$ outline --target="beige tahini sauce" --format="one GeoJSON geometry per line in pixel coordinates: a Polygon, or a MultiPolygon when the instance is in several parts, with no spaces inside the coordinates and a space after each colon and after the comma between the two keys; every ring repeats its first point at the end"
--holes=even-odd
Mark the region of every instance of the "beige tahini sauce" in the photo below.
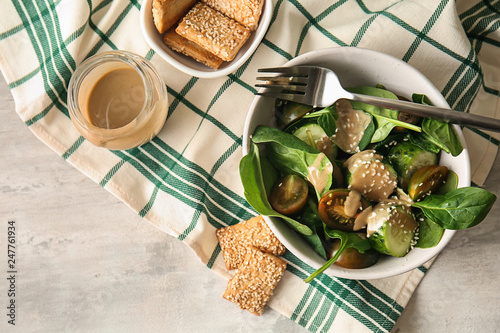
{"type": "Polygon", "coordinates": [[[307,180],[311,183],[318,193],[322,193],[325,189],[328,178],[333,172],[333,167],[332,162],[328,161],[324,168],[320,171],[320,166],[323,159],[328,159],[324,153],[320,153],[315,160],[312,165],[308,167],[308,171],[307,180]]]}
{"type": "Polygon", "coordinates": [[[336,108],[338,116],[336,133],[332,137],[333,142],[342,150],[351,154],[359,151],[358,146],[364,135],[364,131],[370,123],[372,121],[369,115],[362,111],[353,109],[351,103],[347,100],[341,99],[336,102],[336,108]]]}
{"type": "Polygon", "coordinates": [[[349,187],[349,189],[358,191],[369,200],[379,202],[389,197],[393,192],[397,185],[397,180],[394,174],[392,174],[387,166],[382,161],[383,157],[372,150],[365,150],[351,156],[344,164],[351,174],[351,181],[349,187]]]}
{"type": "Polygon", "coordinates": [[[91,142],[95,145],[111,149],[129,149],[142,144],[152,139],[160,130],[165,122],[168,105],[166,100],[160,100],[156,90],[151,90],[154,102],[146,110],[146,87],[141,77],[135,69],[128,65],[118,63],[105,67],[97,73],[102,74],[93,82],[90,78],[79,92],[79,99],[81,114],[91,126],[85,127],[77,126],[80,132],[91,142]]]}
{"type": "Polygon", "coordinates": [[[344,203],[344,210],[345,214],[349,217],[354,217],[358,212],[358,211],[361,207],[361,195],[358,191],[353,190],[351,191],[350,191],[344,203]]]}
{"type": "Polygon", "coordinates": [[[147,142],[157,135],[164,125],[168,111],[168,99],[165,84],[157,72],[147,60],[134,54],[124,51],[107,51],[91,57],[78,66],[70,81],[68,89],[68,108],[72,121],[76,128],[88,141],[97,146],[115,150],[133,148],[147,142]]]}
{"type": "Polygon", "coordinates": [[[128,124],[137,117],[142,108],[145,101],[145,89],[141,76],[132,68],[119,68],[111,71],[102,76],[94,85],[88,97],[85,110],[83,114],[90,123],[100,128],[109,129],[114,129],[122,127],[128,124]]]}

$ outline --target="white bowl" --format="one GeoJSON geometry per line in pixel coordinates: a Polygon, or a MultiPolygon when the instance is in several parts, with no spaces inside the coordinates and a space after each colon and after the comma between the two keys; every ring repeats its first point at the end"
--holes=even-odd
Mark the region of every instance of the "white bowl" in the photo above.
{"type": "MultiPolygon", "coordinates": [[[[435,106],[449,108],[448,104],[440,93],[425,76],[408,64],[391,56],[371,50],[351,47],[340,47],[313,51],[302,55],[288,62],[283,66],[304,65],[314,65],[329,68],[335,71],[344,87],[367,85],[373,86],[380,84],[399,95],[411,98],[412,93],[422,93],[427,95],[435,106]]],[[[420,266],[434,257],[448,244],[455,232],[451,230],[446,230],[441,241],[436,247],[428,249],[415,248],[402,258],[382,256],[378,263],[373,266],[362,269],[347,269],[332,265],[324,272],[329,275],[337,277],[360,280],[384,278],[404,273],[420,266]]],[[[281,219],[265,217],[266,221],[276,236],[280,239],[290,252],[315,269],[320,267],[326,262],[313,249],[310,245],[289,228],[281,219]]],[[[243,141],[243,153],[247,154],[250,147],[250,138],[257,125],[275,126],[274,113],[274,98],[256,96],[251,106],[244,126],[243,141]]],[[[447,154],[442,154],[440,164],[450,167],[459,176],[459,187],[470,186],[470,166],[468,153],[465,147],[465,142],[460,128],[455,126],[464,146],[464,150],[457,158],[447,154]]]]}
{"type": "Polygon", "coordinates": [[[232,61],[228,62],[223,62],[218,69],[213,69],[202,64],[189,57],[174,51],[167,47],[163,41],[163,36],[157,30],[153,22],[152,7],[152,0],[144,0],[141,6],[140,17],[140,24],[143,35],[151,48],[167,62],[181,71],[187,74],[201,78],[216,78],[224,76],[234,72],[251,56],[258,46],[266,33],[269,26],[272,14],[272,0],[265,0],[258,28],[252,32],[249,38],[232,61]]]}

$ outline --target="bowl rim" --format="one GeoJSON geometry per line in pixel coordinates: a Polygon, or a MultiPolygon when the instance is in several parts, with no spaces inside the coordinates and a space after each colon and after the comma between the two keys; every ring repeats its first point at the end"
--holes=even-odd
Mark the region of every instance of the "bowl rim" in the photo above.
{"type": "MultiPolygon", "coordinates": [[[[370,267],[363,269],[346,269],[333,265],[323,272],[330,276],[334,277],[358,280],[378,279],[391,277],[405,273],[419,267],[432,259],[446,247],[453,237],[456,232],[455,230],[445,230],[443,237],[437,246],[427,249],[416,248],[411,250],[424,253],[417,259],[413,259],[409,265],[405,257],[400,258],[390,257],[390,260],[400,260],[402,264],[389,271],[370,271],[370,267]]],[[[432,100],[436,105],[447,108],[450,108],[448,104],[437,88],[433,85],[427,77],[415,68],[407,63],[393,56],[377,51],[369,49],[356,47],[331,47],[312,51],[303,54],[283,64],[283,66],[305,65],[309,64],[319,57],[329,56],[333,59],[343,59],[335,56],[342,54],[349,54],[351,59],[358,59],[359,56],[372,57],[389,61],[404,67],[429,87],[429,91],[433,90],[434,94],[438,93],[437,100],[432,100]]],[[[288,238],[283,235],[278,227],[276,222],[283,223],[276,218],[271,218],[264,215],[264,219],[272,231],[291,253],[308,265],[314,270],[321,266],[321,262],[316,262],[311,258],[297,250],[295,245],[291,244],[288,238]]],[[[257,111],[258,106],[268,97],[256,96],[252,102],[244,124],[242,148],[243,156],[249,153],[250,138],[254,128],[250,128],[254,115],[257,111]]],[[[461,170],[466,179],[461,179],[461,183],[460,187],[470,186],[471,177],[469,156],[464,136],[459,126],[455,125],[454,126],[464,147],[463,152],[458,156],[465,160],[465,165],[460,165],[465,169],[461,170]]],[[[324,263],[324,259],[317,255],[322,261],[324,263]]],[[[305,274],[310,275],[306,271],[305,274]]],[[[261,88],[261,91],[266,88],[261,88]]]]}
{"type": "Polygon", "coordinates": [[[259,24],[256,30],[251,32],[251,38],[242,46],[246,49],[243,54],[239,56],[241,49],[231,62],[227,62],[227,66],[220,69],[213,69],[196,62],[195,60],[171,50],[165,45],[159,45],[151,35],[150,31],[156,34],[160,35],[154,26],[152,14],[152,0],[144,0],[141,6],[140,13],[140,25],[142,33],[148,45],[163,59],[172,66],[185,73],[199,78],[212,79],[223,77],[234,72],[246,62],[256,50],[267,32],[271,21],[273,8],[272,0],[264,0],[264,3],[260,19],[259,24]],[[187,63],[191,63],[202,68],[206,67],[206,70],[195,69],[179,61],[175,58],[185,59],[187,63]]]}

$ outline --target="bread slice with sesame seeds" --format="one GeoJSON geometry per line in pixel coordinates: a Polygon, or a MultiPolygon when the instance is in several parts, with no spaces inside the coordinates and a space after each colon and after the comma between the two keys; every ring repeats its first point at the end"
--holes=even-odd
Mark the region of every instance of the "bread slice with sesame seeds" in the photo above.
{"type": "Polygon", "coordinates": [[[264,0],[200,0],[212,8],[231,18],[250,29],[250,31],[254,31],[257,29],[263,7],[264,0]]]}
{"type": "Polygon", "coordinates": [[[207,66],[215,69],[219,68],[223,61],[223,60],[218,57],[210,52],[206,50],[197,44],[181,36],[175,32],[175,27],[171,27],[165,34],[163,38],[165,44],[171,49],[177,52],[185,55],[190,57],[199,62],[207,66]]]}
{"type": "Polygon", "coordinates": [[[265,306],[272,295],[275,288],[281,279],[285,271],[287,265],[285,261],[271,254],[263,252],[252,246],[246,253],[244,260],[233,277],[228,283],[227,288],[222,297],[240,306],[240,308],[247,310],[253,314],[259,316],[263,313],[265,306]]]}
{"type": "Polygon", "coordinates": [[[277,256],[283,255],[286,250],[285,246],[279,241],[269,228],[261,215],[259,215],[237,224],[216,230],[216,234],[219,241],[225,264],[228,270],[236,269],[243,261],[249,248],[253,246],[264,252],[272,253],[277,256]]]}
{"type": "Polygon", "coordinates": [[[241,24],[206,5],[199,1],[184,17],[179,24],[175,31],[180,35],[192,41],[225,61],[232,61],[240,49],[250,36],[250,30],[241,24]]]}
{"type": "Polygon", "coordinates": [[[156,28],[161,35],[168,30],[172,26],[180,20],[192,7],[198,0],[153,0],[152,7],[153,20],[156,28]]]}

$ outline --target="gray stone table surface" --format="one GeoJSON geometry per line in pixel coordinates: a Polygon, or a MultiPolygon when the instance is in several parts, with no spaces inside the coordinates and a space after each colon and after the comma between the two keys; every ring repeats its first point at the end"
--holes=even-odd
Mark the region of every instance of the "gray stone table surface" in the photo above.
{"type": "MultiPolygon", "coordinates": [[[[0,82],[0,282],[0,332],[301,332],[308,331],[270,308],[260,317],[249,314],[221,297],[227,282],[202,265],[189,248],[178,240],[163,233],[140,218],[124,204],[62,159],[35,137],[16,114],[14,102],[3,77],[0,82]],[[16,326],[8,325],[7,221],[14,219],[16,228],[16,326]]],[[[497,202],[488,218],[475,228],[458,232],[449,245],[438,257],[420,284],[392,332],[500,332],[500,202],[497,202]]],[[[485,188],[500,196],[500,160],[499,156],[485,188]]]]}

